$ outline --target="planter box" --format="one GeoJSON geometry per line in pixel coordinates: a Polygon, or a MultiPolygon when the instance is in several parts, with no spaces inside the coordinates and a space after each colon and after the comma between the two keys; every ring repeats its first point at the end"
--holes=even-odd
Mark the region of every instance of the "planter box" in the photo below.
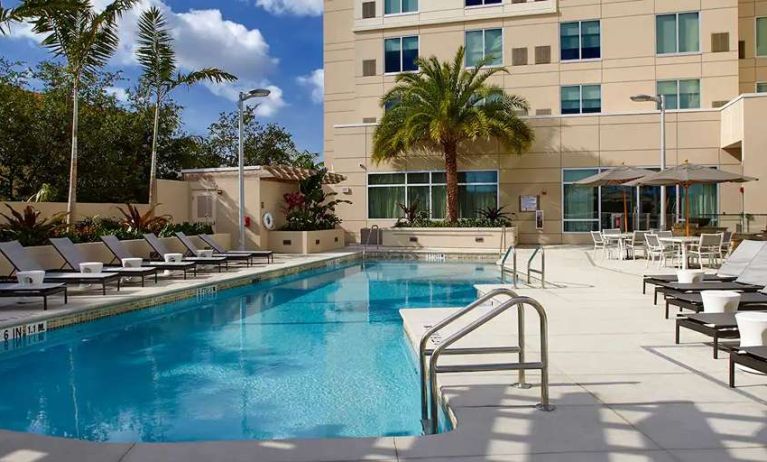
{"type": "MultiPolygon", "coordinates": [[[[46,269],[69,269],[63,259],[51,245],[26,247],[30,256],[46,269]]],[[[121,264],[119,260],[115,260],[113,255],[103,243],[98,242],[75,244],[89,261],[111,263],[117,266],[121,264]]],[[[125,240],[121,241],[131,254],[144,258],[148,258],[151,250],[146,241],[142,240],[125,240]]],[[[170,250],[174,252],[184,253],[187,251],[176,237],[160,238],[170,250]]],[[[13,266],[0,254],[0,275],[4,276],[9,275],[13,272],[13,266]]],[[[215,234],[214,239],[226,248],[229,248],[230,238],[229,234],[215,234]]],[[[207,246],[195,236],[190,236],[199,248],[207,248],[207,246]]]]}
{"type": "Polygon", "coordinates": [[[331,229],[333,230],[311,231],[273,231],[269,232],[269,249],[277,253],[304,254],[316,253],[345,248],[345,234],[343,229],[331,229]]]}
{"type": "Polygon", "coordinates": [[[503,228],[394,228],[381,230],[383,247],[431,248],[448,249],[482,249],[500,251],[504,251],[508,246],[517,242],[517,230],[514,226],[505,229],[506,236],[504,241],[503,228]]]}

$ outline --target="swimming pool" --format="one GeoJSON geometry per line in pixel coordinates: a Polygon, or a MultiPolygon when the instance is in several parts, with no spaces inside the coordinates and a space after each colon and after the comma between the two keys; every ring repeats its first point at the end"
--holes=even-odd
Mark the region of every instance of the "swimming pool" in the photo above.
{"type": "Polygon", "coordinates": [[[397,313],[400,308],[462,306],[475,299],[474,284],[499,281],[499,273],[494,265],[462,263],[368,262],[331,267],[221,292],[204,299],[194,299],[48,332],[43,343],[0,354],[0,428],[96,441],[125,442],[160,442],[262,439],[353,437],[421,434],[417,371],[397,313]]]}

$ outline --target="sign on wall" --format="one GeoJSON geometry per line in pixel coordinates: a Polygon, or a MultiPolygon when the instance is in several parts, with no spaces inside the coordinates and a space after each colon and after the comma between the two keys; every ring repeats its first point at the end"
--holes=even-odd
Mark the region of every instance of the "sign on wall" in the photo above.
{"type": "Polygon", "coordinates": [[[539,196],[535,195],[520,195],[520,204],[519,208],[520,212],[536,212],[539,208],[539,196]]]}

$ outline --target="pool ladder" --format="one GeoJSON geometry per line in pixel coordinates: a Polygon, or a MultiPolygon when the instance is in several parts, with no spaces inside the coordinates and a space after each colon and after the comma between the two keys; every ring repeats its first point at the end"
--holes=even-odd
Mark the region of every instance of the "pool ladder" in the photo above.
{"type": "Polygon", "coordinates": [[[366,253],[368,245],[369,245],[371,236],[375,233],[376,237],[376,249],[379,249],[381,236],[380,235],[380,229],[378,225],[372,225],[370,228],[363,247],[363,263],[366,259],[366,253]]]}
{"type": "MultiPolygon", "coordinates": [[[[531,283],[533,273],[538,275],[541,282],[541,288],[545,288],[545,250],[543,245],[537,246],[527,262],[527,271],[526,275],[527,283],[531,283]],[[541,256],[541,264],[540,269],[532,268],[536,256],[541,256]]],[[[512,277],[512,283],[514,288],[518,288],[518,277],[519,273],[517,265],[517,250],[516,246],[512,244],[508,248],[500,261],[501,281],[505,283],[505,277],[506,273],[511,273],[512,277]],[[512,259],[512,267],[510,271],[506,264],[510,256],[512,259]]]]}
{"type": "Polygon", "coordinates": [[[531,387],[526,381],[525,374],[526,370],[541,370],[541,402],[535,407],[544,411],[553,411],[554,407],[549,401],[547,315],[542,305],[532,298],[520,296],[510,289],[500,288],[489,292],[472,303],[431,327],[422,337],[419,344],[419,360],[421,387],[421,409],[424,432],[428,434],[436,434],[439,429],[439,419],[440,399],[437,378],[439,373],[483,372],[496,371],[518,371],[518,381],[511,386],[526,389],[531,387]],[[448,348],[453,344],[513,307],[517,307],[517,334],[518,344],[514,346],[448,348]],[[540,322],[540,360],[536,362],[527,362],[525,355],[525,306],[531,306],[538,314],[540,322]],[[438,365],[440,355],[466,355],[497,354],[502,353],[518,353],[518,362],[487,364],[438,365]],[[435,342],[436,346],[432,350],[428,350],[428,343],[437,333],[460,318],[497,297],[507,298],[494,306],[486,313],[443,340],[435,342]]]}

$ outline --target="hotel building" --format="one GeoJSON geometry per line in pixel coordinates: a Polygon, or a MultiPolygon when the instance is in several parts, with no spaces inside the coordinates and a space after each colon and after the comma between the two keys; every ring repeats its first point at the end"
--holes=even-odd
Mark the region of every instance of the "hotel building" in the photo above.
{"type": "MultiPolygon", "coordinates": [[[[767,0],[325,0],[324,64],[325,72],[325,161],[330,169],[349,178],[334,189],[354,204],[339,207],[349,241],[359,240],[361,229],[374,225],[391,226],[401,214],[396,204],[417,201],[435,219],[445,217],[444,163],[438,154],[410,156],[378,165],[370,160],[373,134],[383,113],[379,99],[394,84],[397,73],[417,71],[414,58],[433,56],[450,61],[460,46],[466,46],[466,66],[486,56],[507,70],[492,80],[508,92],[525,97],[531,106],[524,119],[534,128],[536,141],[524,155],[509,154],[493,141],[464,146],[459,164],[461,215],[474,216],[479,208],[497,204],[515,213],[521,243],[553,243],[585,242],[588,231],[619,226],[624,208],[624,190],[631,213],[630,227],[647,228],[658,225],[660,188],[583,187],[572,183],[605,169],[623,164],[651,169],[660,167],[660,115],[654,103],[631,101],[637,94],[664,95],[667,103],[666,126],[667,167],[687,161],[767,179],[767,93],[767,46],[767,0]],[[536,198],[544,216],[543,226],[537,226],[534,213],[519,210],[522,198],[536,198]]],[[[691,191],[691,216],[711,218],[721,226],[737,227],[744,213],[757,215],[746,226],[752,231],[765,228],[767,181],[742,185],[696,186],[691,191]]],[[[675,188],[669,188],[669,213],[683,212],[684,200],[677,206],[675,188]]]]}

